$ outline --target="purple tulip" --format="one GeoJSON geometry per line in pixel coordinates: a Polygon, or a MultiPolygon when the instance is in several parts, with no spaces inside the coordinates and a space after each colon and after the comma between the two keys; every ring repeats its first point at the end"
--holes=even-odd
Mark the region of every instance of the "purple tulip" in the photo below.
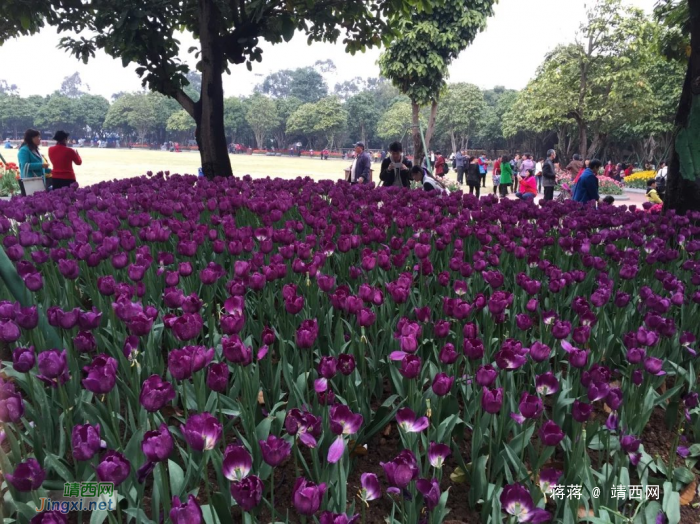
{"type": "Polygon", "coordinates": [[[104,296],[111,296],[115,294],[116,286],[116,282],[113,276],[109,275],[110,276],[99,277],[97,280],[97,285],[99,293],[104,296]]]}
{"type": "Polygon", "coordinates": [[[100,325],[102,317],[102,312],[93,307],[91,311],[80,311],[78,319],[78,324],[81,331],[91,331],[97,329],[100,325]]]}
{"type": "Polygon", "coordinates": [[[541,440],[545,446],[557,446],[563,439],[565,435],[559,426],[553,420],[547,420],[541,427],[538,434],[541,440]]]}
{"type": "Polygon", "coordinates": [[[552,372],[547,372],[541,375],[537,375],[536,380],[536,387],[538,394],[546,396],[556,394],[559,390],[559,383],[558,381],[552,372]]]}
{"type": "Polygon", "coordinates": [[[337,366],[338,362],[336,358],[331,356],[322,357],[318,367],[318,374],[327,379],[332,379],[336,375],[337,371],[337,366]]]}
{"type": "Polygon", "coordinates": [[[264,488],[263,483],[259,477],[252,475],[240,480],[233,481],[230,488],[231,494],[234,499],[243,511],[250,512],[259,505],[262,499],[264,488]]]}
{"type": "Polygon", "coordinates": [[[519,404],[519,409],[522,416],[528,419],[533,419],[538,417],[542,414],[544,407],[541,399],[535,395],[531,395],[526,392],[523,392],[519,404]]]}
{"type": "Polygon", "coordinates": [[[304,320],[301,325],[297,330],[296,335],[296,344],[299,349],[311,349],[318,335],[318,325],[316,319],[304,320]]]}
{"type": "Polygon", "coordinates": [[[27,492],[36,490],[40,488],[46,476],[46,472],[42,468],[35,458],[30,458],[16,465],[12,473],[6,473],[5,477],[9,484],[17,490],[21,492],[27,492]]]}
{"type": "Polygon", "coordinates": [[[532,318],[528,315],[524,314],[517,314],[516,317],[516,322],[517,328],[523,331],[527,331],[533,326],[533,322],[532,318]]]}
{"type": "Polygon", "coordinates": [[[228,366],[224,361],[220,363],[211,363],[209,366],[206,381],[207,386],[213,391],[220,393],[225,393],[228,387],[228,381],[230,372],[228,366]]]}
{"type": "Polygon", "coordinates": [[[131,335],[126,338],[122,350],[124,355],[129,361],[133,361],[136,357],[138,353],[139,338],[135,336],[131,335]]]}
{"type": "Polygon", "coordinates": [[[637,364],[643,361],[646,356],[646,349],[642,348],[633,347],[627,350],[627,359],[630,364],[637,364]]]}
{"type": "Polygon", "coordinates": [[[490,390],[485,387],[482,390],[482,409],[488,413],[493,414],[497,414],[501,409],[503,402],[503,388],[498,388],[490,390]]]}
{"type": "Polygon", "coordinates": [[[451,325],[449,321],[441,320],[434,323],[434,327],[433,329],[435,337],[440,339],[445,338],[449,335],[451,329],[451,325]]]}
{"type": "Polygon", "coordinates": [[[73,338],[73,342],[75,350],[80,353],[89,353],[97,349],[97,342],[94,336],[91,332],[87,331],[81,331],[73,338]]]}
{"type": "Polygon", "coordinates": [[[420,375],[421,371],[422,363],[420,357],[413,355],[408,354],[403,357],[399,371],[402,376],[407,379],[411,380],[416,378],[420,375]]]}
{"type": "Polygon", "coordinates": [[[101,448],[100,424],[93,426],[89,424],[77,425],[73,427],[72,434],[72,440],[73,456],[75,460],[82,461],[89,461],[101,448]]]}
{"type": "Polygon", "coordinates": [[[444,444],[437,443],[431,442],[429,446],[428,453],[429,461],[432,466],[438,469],[442,468],[445,460],[451,455],[451,451],[450,447],[444,444]]]}
{"type": "Polygon", "coordinates": [[[355,360],[353,356],[348,354],[339,354],[338,357],[338,371],[345,376],[349,376],[354,372],[356,365],[355,360]]]}
{"type": "Polygon", "coordinates": [[[277,467],[290,457],[292,444],[283,439],[273,435],[269,435],[267,439],[259,441],[262,457],[264,462],[272,467],[277,467]]]}
{"type": "Polygon", "coordinates": [[[102,458],[96,469],[97,476],[100,482],[106,482],[113,483],[115,487],[121,484],[129,475],[131,471],[131,463],[120,453],[110,449],[102,458]]]}
{"type": "Polygon", "coordinates": [[[0,378],[0,422],[5,423],[14,423],[19,422],[24,413],[24,403],[21,394],[17,392],[13,383],[8,381],[5,381],[0,378]]]}
{"type": "Polygon", "coordinates": [[[21,336],[21,332],[19,326],[12,320],[0,320],[0,342],[3,342],[7,344],[16,342],[21,336]]]}
{"type": "Polygon", "coordinates": [[[490,364],[486,364],[479,367],[475,375],[476,383],[483,387],[490,387],[495,381],[498,375],[498,373],[494,367],[490,364]]]}
{"type": "Polygon", "coordinates": [[[252,458],[249,452],[243,446],[231,444],[225,449],[222,466],[222,470],[225,477],[231,481],[239,481],[248,476],[252,468],[252,458]]]}
{"type": "Polygon", "coordinates": [[[296,480],[292,493],[292,499],[294,507],[299,514],[306,516],[311,516],[318,512],[324,495],[326,491],[326,483],[316,484],[301,477],[296,480]]]}
{"type": "Polygon", "coordinates": [[[77,279],[80,273],[80,270],[77,261],[72,259],[62,259],[58,261],[58,267],[59,271],[66,279],[73,280],[77,279]]]}
{"type": "Polygon", "coordinates": [[[363,473],[361,476],[361,484],[362,488],[360,492],[360,498],[363,502],[367,503],[373,500],[380,498],[382,494],[380,484],[377,476],[373,473],[363,473]]]}
{"type": "Polygon", "coordinates": [[[551,520],[551,514],[545,510],[541,509],[535,507],[531,496],[528,490],[520,483],[510,484],[505,486],[500,496],[501,507],[504,512],[517,518],[519,523],[531,523],[535,524],[545,522],[551,520]]]}
{"type": "Polygon", "coordinates": [[[471,360],[481,360],[484,355],[484,348],[483,341],[477,338],[471,339],[464,338],[463,347],[463,351],[466,356],[471,360]]]}
{"type": "Polygon", "coordinates": [[[204,412],[199,414],[191,415],[181,428],[183,437],[189,446],[196,451],[200,451],[211,450],[215,448],[222,435],[222,427],[220,422],[208,412],[204,412]]]}
{"type": "Polygon", "coordinates": [[[697,392],[691,392],[687,394],[682,396],[685,405],[687,409],[692,409],[696,408],[699,404],[699,397],[697,392]]]}
{"type": "Polygon", "coordinates": [[[540,342],[534,342],[530,349],[530,355],[532,359],[536,362],[544,362],[549,360],[551,355],[551,348],[548,346],[540,342]]]}
{"type": "Polygon", "coordinates": [[[572,411],[572,417],[578,422],[583,423],[589,420],[590,416],[592,412],[593,406],[584,402],[578,401],[580,400],[575,400],[573,404],[572,411]]]}
{"type": "Polygon", "coordinates": [[[188,495],[188,499],[186,504],[182,504],[178,496],[174,496],[172,499],[172,508],[170,511],[170,518],[173,524],[202,524],[204,521],[203,513],[197,501],[193,495],[188,495]]]}
{"type": "Polygon", "coordinates": [[[617,411],[622,404],[623,400],[623,391],[619,388],[610,389],[606,398],[606,403],[612,411],[617,411]]]}
{"type": "Polygon", "coordinates": [[[661,376],[667,374],[662,370],[663,364],[663,360],[659,359],[655,357],[647,357],[644,362],[644,367],[647,372],[652,375],[661,376]]]}
{"type": "Polygon", "coordinates": [[[141,443],[141,450],[149,462],[159,462],[167,460],[173,451],[174,445],[173,439],[168,427],[165,423],[161,423],[158,429],[146,432],[141,443]]]}
{"type": "Polygon", "coordinates": [[[118,364],[116,360],[109,356],[103,354],[95,357],[90,365],[83,367],[83,371],[86,375],[82,382],[84,388],[96,395],[102,395],[110,392],[115,387],[118,364]]]}
{"type": "Polygon", "coordinates": [[[304,444],[308,447],[315,448],[317,444],[317,438],[320,437],[322,431],[321,426],[321,419],[308,412],[303,412],[297,408],[293,408],[287,412],[285,420],[285,428],[289,434],[297,437],[304,444]]]}
{"type": "Polygon", "coordinates": [[[38,368],[39,372],[37,378],[54,387],[65,384],[70,378],[67,362],[67,357],[66,350],[61,351],[54,349],[41,352],[38,355],[38,368]]]}
{"type": "Polygon", "coordinates": [[[357,523],[360,518],[360,514],[349,517],[344,514],[336,514],[329,511],[323,511],[320,516],[319,523],[322,524],[353,524],[357,523]]]}
{"type": "Polygon", "coordinates": [[[459,353],[455,349],[454,344],[449,343],[442,347],[440,352],[439,357],[440,362],[446,365],[450,365],[455,363],[459,357],[459,353]]]}
{"type": "Polygon", "coordinates": [[[55,510],[57,511],[46,511],[39,513],[32,518],[29,524],[67,524],[67,518],[62,512],[55,510]]]}
{"type": "Polygon", "coordinates": [[[543,493],[548,494],[552,491],[552,489],[558,485],[560,479],[563,475],[563,472],[554,468],[545,468],[540,471],[539,480],[539,484],[540,488],[543,493]]]}
{"type": "Polygon", "coordinates": [[[500,369],[507,370],[514,370],[523,366],[527,361],[526,356],[517,352],[513,348],[505,347],[495,354],[496,363],[500,369]]]}
{"type": "Polygon", "coordinates": [[[387,463],[380,463],[384,471],[388,481],[391,486],[401,489],[405,489],[409,483],[417,478],[419,473],[419,468],[415,456],[411,450],[403,450],[395,459],[387,463]]]}
{"type": "Polygon", "coordinates": [[[397,423],[406,433],[419,433],[428,428],[429,424],[428,418],[424,416],[419,418],[416,415],[410,408],[402,408],[397,411],[396,418],[397,423]]]}
{"type": "Polygon", "coordinates": [[[566,321],[556,320],[552,329],[552,334],[555,338],[560,340],[564,339],[570,335],[572,327],[570,322],[566,321]]]}
{"type": "Polygon", "coordinates": [[[174,319],[173,321],[165,325],[170,327],[175,337],[181,341],[187,341],[192,340],[198,337],[203,327],[203,321],[201,316],[197,313],[183,313],[183,315],[174,319]]]}
{"type": "Polygon", "coordinates": [[[230,337],[224,337],[222,340],[223,353],[225,358],[233,363],[246,367],[252,363],[253,359],[252,348],[244,344],[237,335],[233,335],[230,337]]]}
{"type": "Polygon", "coordinates": [[[432,384],[432,389],[435,394],[439,396],[444,396],[449,394],[455,379],[454,377],[450,377],[446,374],[441,372],[441,373],[436,374],[432,384]]]}
{"type": "Polygon", "coordinates": [[[641,458],[641,454],[639,451],[641,441],[632,435],[624,435],[620,440],[620,445],[622,450],[629,455],[630,462],[633,466],[637,466],[641,458]]]}
{"type": "Polygon", "coordinates": [[[18,372],[25,373],[29,372],[35,366],[36,360],[34,345],[29,347],[18,347],[14,349],[12,354],[13,364],[13,369],[18,372]]]}
{"type": "Polygon", "coordinates": [[[30,330],[37,327],[39,319],[37,306],[22,307],[19,303],[14,303],[14,321],[23,329],[30,330]]]}
{"type": "Polygon", "coordinates": [[[175,398],[175,391],[171,383],[163,380],[157,375],[153,375],[144,381],[140,395],[140,404],[149,412],[155,412],[161,409],[167,404],[175,398]]]}

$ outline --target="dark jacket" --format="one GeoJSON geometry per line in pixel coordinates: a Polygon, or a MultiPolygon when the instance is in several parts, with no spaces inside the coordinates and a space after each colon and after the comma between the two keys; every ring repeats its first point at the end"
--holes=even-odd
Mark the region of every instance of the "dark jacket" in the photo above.
{"type": "Polygon", "coordinates": [[[363,151],[363,152],[357,159],[356,165],[355,172],[350,174],[350,183],[356,183],[359,178],[363,178],[365,183],[369,182],[370,173],[372,161],[370,155],[367,151],[363,151]]]}
{"type": "Polygon", "coordinates": [[[480,171],[479,164],[475,163],[471,163],[467,165],[467,169],[466,171],[467,175],[466,179],[468,184],[480,184],[480,171]]]}
{"type": "Polygon", "coordinates": [[[543,165],[542,172],[542,176],[543,178],[542,183],[543,187],[556,187],[556,174],[553,161],[548,158],[543,165]]]}
{"type": "Polygon", "coordinates": [[[586,169],[575,186],[573,196],[573,200],[585,204],[592,200],[597,202],[599,199],[599,183],[596,174],[590,169],[586,169]]]}
{"type": "MultiPolygon", "coordinates": [[[[386,157],[382,162],[380,170],[380,180],[382,181],[382,185],[386,187],[390,187],[394,185],[395,181],[395,169],[389,169],[389,166],[393,163],[390,157],[386,157]]],[[[410,187],[410,171],[412,167],[412,162],[403,157],[402,162],[408,169],[400,171],[401,185],[406,188],[410,187]]]]}

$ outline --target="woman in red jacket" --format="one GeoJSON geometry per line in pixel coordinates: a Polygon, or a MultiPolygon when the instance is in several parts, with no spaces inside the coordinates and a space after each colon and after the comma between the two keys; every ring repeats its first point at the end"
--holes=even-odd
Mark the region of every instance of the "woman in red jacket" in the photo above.
{"type": "Polygon", "coordinates": [[[76,150],[67,146],[68,133],[64,131],[57,131],[53,139],[56,140],[57,144],[49,148],[48,152],[49,158],[53,166],[51,184],[51,190],[67,187],[76,182],[75,173],[73,169],[73,164],[82,165],[82,160],[76,150]]]}
{"type": "Polygon", "coordinates": [[[516,197],[520,199],[526,200],[535,199],[537,192],[537,184],[533,169],[528,169],[526,172],[526,176],[520,180],[519,187],[520,191],[516,192],[516,197]]]}

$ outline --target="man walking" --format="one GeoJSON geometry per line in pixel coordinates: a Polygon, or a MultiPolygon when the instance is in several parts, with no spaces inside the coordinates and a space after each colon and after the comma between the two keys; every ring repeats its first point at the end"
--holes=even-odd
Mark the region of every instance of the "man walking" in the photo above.
{"type": "Polygon", "coordinates": [[[542,170],[542,185],[544,189],[544,200],[549,201],[553,200],[554,189],[556,185],[556,175],[554,161],[556,158],[556,150],[550,149],[547,153],[547,159],[544,164],[542,170]]]}
{"type": "Polygon", "coordinates": [[[355,158],[351,167],[350,174],[350,184],[361,184],[369,182],[370,173],[372,161],[370,155],[366,152],[364,143],[360,142],[355,144],[355,158]]]}

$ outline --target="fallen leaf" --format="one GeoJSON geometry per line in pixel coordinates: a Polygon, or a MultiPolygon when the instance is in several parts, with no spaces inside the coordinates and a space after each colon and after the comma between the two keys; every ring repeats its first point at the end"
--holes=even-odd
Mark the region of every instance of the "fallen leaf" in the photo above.
{"type": "Polygon", "coordinates": [[[353,440],[351,440],[348,445],[350,449],[352,449],[351,457],[360,456],[366,456],[368,453],[367,445],[366,444],[362,446],[356,446],[356,442],[353,440]]]}
{"type": "Polygon", "coordinates": [[[680,504],[684,506],[690,504],[694,499],[696,494],[697,484],[697,480],[693,479],[680,493],[680,504]]]}
{"type": "Polygon", "coordinates": [[[265,404],[263,391],[261,389],[258,394],[257,400],[259,405],[264,406],[265,404]]]}
{"type": "Polygon", "coordinates": [[[461,467],[457,467],[450,476],[450,478],[453,483],[460,484],[465,483],[467,479],[467,477],[466,473],[461,467]]]}
{"type": "Polygon", "coordinates": [[[383,436],[387,437],[390,435],[391,431],[391,424],[388,424],[385,428],[383,432],[383,436]]]}
{"type": "Polygon", "coordinates": [[[579,519],[589,517],[595,517],[593,510],[589,509],[587,511],[585,507],[580,507],[578,511],[578,517],[579,519]]]}

